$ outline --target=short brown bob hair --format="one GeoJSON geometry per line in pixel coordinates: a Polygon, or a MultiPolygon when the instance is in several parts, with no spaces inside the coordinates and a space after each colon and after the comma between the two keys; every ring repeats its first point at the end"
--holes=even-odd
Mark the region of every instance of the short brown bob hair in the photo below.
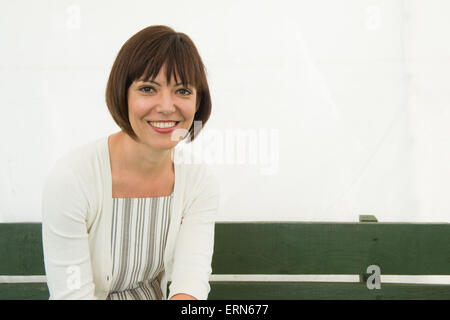
{"type": "Polygon", "coordinates": [[[130,124],[128,114],[128,89],[133,82],[140,79],[154,80],[165,63],[168,84],[173,76],[178,83],[176,74],[178,73],[184,86],[191,83],[197,90],[196,101],[198,109],[194,116],[194,121],[188,132],[185,137],[189,136],[188,143],[194,140],[210,117],[212,104],[206,76],[206,70],[201,58],[192,40],[185,33],[175,32],[171,27],[160,25],[155,25],[143,29],[127,40],[120,50],[112,67],[106,89],[106,104],[114,120],[122,130],[136,141],[137,137],[130,124]],[[194,133],[194,125],[195,121],[201,121],[201,126],[195,125],[196,129],[194,133]]]}

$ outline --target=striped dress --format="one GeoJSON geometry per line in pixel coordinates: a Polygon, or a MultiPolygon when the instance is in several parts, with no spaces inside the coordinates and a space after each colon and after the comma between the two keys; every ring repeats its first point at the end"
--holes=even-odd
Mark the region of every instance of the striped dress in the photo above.
{"type": "Polygon", "coordinates": [[[113,198],[113,210],[111,240],[111,246],[113,265],[111,288],[107,300],[164,300],[159,277],[164,270],[163,260],[168,231],[170,214],[170,205],[173,197],[173,193],[168,196],[149,198],[113,198]]]}

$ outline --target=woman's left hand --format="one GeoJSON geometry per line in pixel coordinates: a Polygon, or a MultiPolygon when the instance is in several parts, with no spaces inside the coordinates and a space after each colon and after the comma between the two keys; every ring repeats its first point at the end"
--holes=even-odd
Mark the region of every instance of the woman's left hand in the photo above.
{"type": "Polygon", "coordinates": [[[187,294],[181,293],[182,294],[177,294],[171,297],[169,300],[197,300],[196,298],[192,296],[187,294]]]}

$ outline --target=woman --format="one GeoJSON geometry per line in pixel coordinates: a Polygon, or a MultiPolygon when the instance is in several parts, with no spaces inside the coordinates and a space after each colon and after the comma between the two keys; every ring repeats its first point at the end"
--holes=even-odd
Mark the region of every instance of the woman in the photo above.
{"type": "Polygon", "coordinates": [[[194,140],[199,131],[197,121],[203,126],[211,114],[211,101],[204,66],[195,46],[188,36],[165,26],[152,26],[142,30],[129,39],[120,50],[112,67],[106,90],[106,103],[113,118],[120,128],[119,132],[79,147],[58,160],[48,176],[43,190],[42,207],[43,246],[47,281],[51,299],[206,299],[210,290],[209,279],[213,250],[215,217],[219,202],[219,182],[209,168],[181,149],[175,148],[181,139],[194,140]],[[165,287],[171,282],[168,295],[165,287]]]}

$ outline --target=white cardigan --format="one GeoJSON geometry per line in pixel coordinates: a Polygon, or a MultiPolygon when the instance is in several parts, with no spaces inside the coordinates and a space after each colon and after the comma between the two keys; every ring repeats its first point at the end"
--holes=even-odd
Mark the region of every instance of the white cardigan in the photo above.
{"type": "MultiPolygon", "coordinates": [[[[42,193],[42,228],[44,259],[50,299],[106,299],[111,285],[112,273],[111,241],[112,193],[112,181],[108,142],[108,135],[93,142],[83,145],[68,153],[58,160],[47,177],[42,193]]],[[[209,280],[214,243],[214,226],[219,204],[220,185],[218,179],[207,165],[202,164],[190,152],[174,147],[174,163],[175,181],[169,229],[164,256],[165,271],[160,279],[164,297],[169,299],[177,293],[186,293],[200,300],[207,299],[210,289],[209,280]],[[171,281],[168,297],[166,291],[167,281],[171,281]]]]}

